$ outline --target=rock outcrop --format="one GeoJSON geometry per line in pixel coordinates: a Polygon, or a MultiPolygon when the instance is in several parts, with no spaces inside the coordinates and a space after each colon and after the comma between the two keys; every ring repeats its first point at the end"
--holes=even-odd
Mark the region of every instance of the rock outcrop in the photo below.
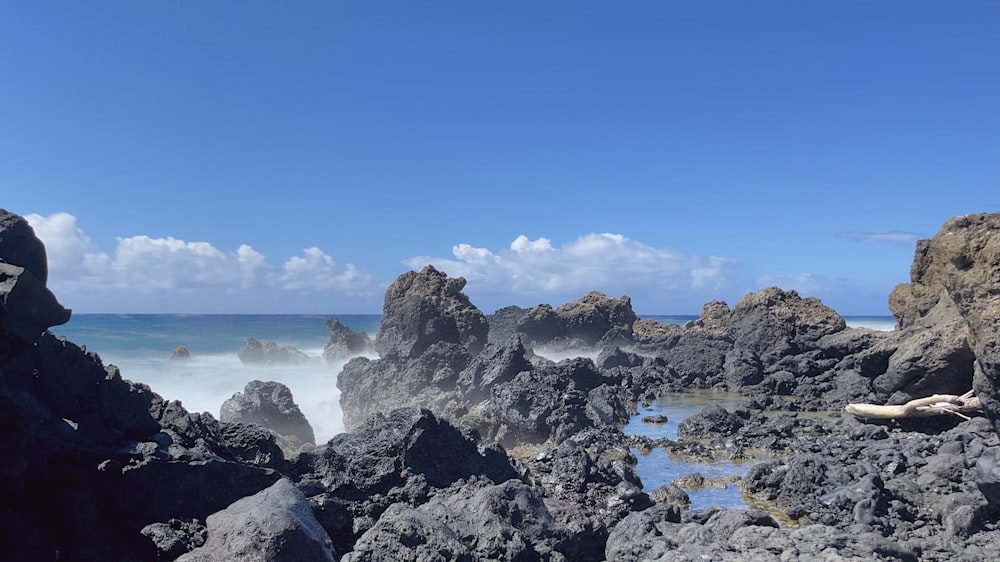
{"type": "Polygon", "coordinates": [[[258,425],[271,431],[281,438],[301,443],[316,443],[313,429],[295,402],[290,389],[280,382],[254,380],[247,383],[243,391],[235,394],[221,405],[219,419],[223,422],[234,422],[258,425]]]}
{"type": "Polygon", "coordinates": [[[374,341],[365,333],[358,333],[345,326],[337,317],[327,319],[326,323],[330,333],[329,342],[324,346],[323,355],[324,359],[329,362],[360,356],[367,356],[374,353],[374,341]]]}
{"type": "Polygon", "coordinates": [[[306,364],[314,360],[307,354],[288,344],[272,342],[261,342],[252,337],[248,337],[246,342],[238,352],[238,357],[243,364],[284,365],[306,364]]]}
{"type": "Polygon", "coordinates": [[[226,508],[209,516],[207,520],[207,538],[204,544],[177,558],[178,562],[212,562],[224,560],[266,560],[270,562],[335,561],[335,555],[330,538],[317,521],[306,498],[290,480],[282,478],[266,489],[235,502],[226,508]]]}
{"type": "MultiPolygon", "coordinates": [[[[899,327],[891,332],[847,328],[842,318],[820,302],[776,287],[748,294],[731,308],[718,300],[706,304],[699,319],[684,326],[664,326],[635,318],[630,301],[592,293],[562,307],[504,308],[487,319],[461,291],[465,282],[431,268],[405,274],[387,291],[382,328],[375,342],[379,358],[352,358],[338,379],[349,432],[286,459],[273,432],[308,440],[311,429],[282,385],[253,381],[219,417],[191,412],[103,364],[100,357],[46,331],[69,316],[47,288],[44,249],[20,217],[0,211],[0,309],[0,552],[9,559],[133,560],[300,559],[363,561],[406,559],[589,561],[718,559],[982,560],[1000,549],[1000,440],[986,417],[906,420],[873,423],[829,413],[813,417],[763,411],[838,409],[849,400],[897,401],[925,392],[977,390],[994,424],[998,418],[997,330],[1000,277],[1000,215],[959,216],[918,246],[910,283],[896,288],[889,301],[899,327]],[[667,487],[650,498],[635,471],[635,451],[656,448],[690,458],[747,460],[766,453],[738,484],[758,509],[686,509],[684,491],[667,487]],[[747,397],[734,412],[711,406],[680,424],[677,441],[626,436],[620,432],[638,401],[693,387],[735,390],[747,397]],[[596,349],[597,355],[554,362],[534,354],[533,348],[554,342],[596,349]]],[[[335,345],[349,348],[348,333],[335,345]]]]}
{"type": "Polygon", "coordinates": [[[901,328],[929,328],[940,333],[946,345],[935,353],[941,362],[956,356],[958,366],[942,373],[942,378],[950,378],[956,388],[971,381],[976,392],[993,424],[1000,429],[1000,214],[982,214],[957,217],[948,220],[933,238],[918,242],[910,275],[911,282],[895,288],[890,297],[890,307],[901,328]]]}
{"type": "Polygon", "coordinates": [[[177,403],[164,400],[146,386],[123,379],[115,366],[105,366],[99,357],[46,331],[47,327],[65,321],[69,314],[43,284],[46,272],[44,249],[21,218],[0,210],[0,259],[3,265],[19,270],[18,277],[7,277],[4,307],[0,307],[0,470],[0,551],[11,560],[66,559],[91,560],[154,559],[158,547],[140,531],[157,522],[201,520],[240,498],[270,486],[280,476],[274,468],[246,462],[246,458],[263,458],[275,442],[250,439],[230,447],[224,438],[230,428],[239,434],[239,427],[223,425],[209,416],[188,413],[177,403]],[[28,278],[30,291],[17,288],[28,278]]]}

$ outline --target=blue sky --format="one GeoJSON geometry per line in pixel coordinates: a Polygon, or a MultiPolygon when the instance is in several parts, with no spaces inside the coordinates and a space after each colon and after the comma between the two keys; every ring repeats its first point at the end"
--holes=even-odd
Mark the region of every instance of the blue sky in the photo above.
{"type": "Polygon", "coordinates": [[[0,0],[0,206],[28,217],[49,250],[51,289],[76,312],[380,312],[385,288],[398,274],[430,264],[469,281],[465,291],[485,313],[506,305],[562,304],[594,289],[616,296],[628,294],[639,314],[697,314],[708,299],[734,303],[747,292],[774,285],[819,298],[843,314],[887,314],[888,293],[907,278],[917,238],[932,236],[950,216],[1000,210],[1000,4],[992,0],[918,1],[526,1],[66,2],[0,0]]]}

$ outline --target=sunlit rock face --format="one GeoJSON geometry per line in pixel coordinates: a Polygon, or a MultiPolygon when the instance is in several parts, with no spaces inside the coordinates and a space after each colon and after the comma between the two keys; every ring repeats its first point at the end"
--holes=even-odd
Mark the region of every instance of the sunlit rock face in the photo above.
{"type": "Polygon", "coordinates": [[[471,354],[478,353],[487,341],[488,326],[485,315],[473,305],[465,294],[461,292],[466,283],[465,278],[451,278],[429,265],[419,272],[407,272],[396,279],[386,291],[381,326],[375,342],[376,350],[381,357],[391,359],[410,359],[418,357],[434,344],[441,343],[459,344],[467,348],[471,354]]]}
{"type": "Polygon", "coordinates": [[[897,286],[890,296],[890,307],[901,328],[930,324],[937,328],[951,330],[951,339],[966,343],[971,352],[965,355],[966,368],[974,371],[973,386],[994,426],[1000,425],[1000,213],[957,216],[947,221],[933,238],[918,242],[910,275],[911,283],[897,286]]]}

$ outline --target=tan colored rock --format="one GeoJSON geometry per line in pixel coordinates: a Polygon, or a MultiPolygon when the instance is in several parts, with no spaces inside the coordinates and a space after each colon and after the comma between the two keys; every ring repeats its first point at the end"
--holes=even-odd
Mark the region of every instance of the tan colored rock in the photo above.
{"type": "Polygon", "coordinates": [[[918,241],[911,273],[911,282],[897,287],[890,297],[890,308],[902,327],[914,325],[931,311],[945,295],[952,300],[967,326],[976,363],[973,387],[986,412],[996,427],[1000,421],[1000,213],[959,216],[948,220],[932,239],[918,241]]]}

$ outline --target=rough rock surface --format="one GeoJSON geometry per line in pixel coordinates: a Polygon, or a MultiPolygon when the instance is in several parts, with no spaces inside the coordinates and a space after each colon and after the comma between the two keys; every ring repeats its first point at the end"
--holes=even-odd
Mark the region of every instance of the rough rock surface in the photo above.
{"type": "Polygon", "coordinates": [[[932,239],[918,242],[910,275],[911,282],[895,288],[890,297],[890,307],[901,327],[917,326],[942,306],[956,310],[960,318],[952,314],[947,324],[953,326],[953,337],[961,338],[964,369],[960,373],[962,384],[968,379],[975,362],[973,386],[991,420],[1000,430],[1000,213],[961,216],[949,219],[932,239]]]}
{"type": "Polygon", "coordinates": [[[263,364],[267,365],[280,364],[304,364],[313,360],[307,354],[288,344],[272,342],[261,342],[249,336],[246,342],[238,352],[238,357],[243,364],[263,364]]]}
{"type": "MultiPolygon", "coordinates": [[[[3,328],[0,336],[0,438],[0,551],[11,560],[65,559],[86,560],[154,559],[158,546],[139,531],[156,522],[202,519],[240,498],[271,485],[279,476],[274,468],[243,462],[260,443],[231,448],[224,443],[224,425],[208,416],[188,413],[177,403],[164,400],[146,386],[125,380],[114,366],[105,366],[99,357],[44,330],[54,321],[40,310],[59,311],[56,321],[68,314],[42,284],[27,292],[6,292],[8,300],[0,310],[0,326],[35,326],[29,330],[3,328]]],[[[33,272],[33,283],[41,284],[45,276],[43,247],[20,219],[0,210],[0,259],[6,265],[33,272]]]]}
{"type": "Polygon", "coordinates": [[[265,560],[274,562],[325,561],[335,561],[331,540],[317,521],[306,498],[290,480],[282,478],[269,487],[253,495],[240,499],[224,509],[209,516],[207,520],[207,539],[203,545],[177,558],[178,562],[211,562],[225,560],[265,560]]]}
{"type": "Polygon", "coordinates": [[[473,354],[481,350],[487,341],[488,325],[485,317],[461,291],[466,282],[463,278],[451,278],[429,265],[420,272],[407,272],[395,280],[386,291],[381,326],[375,342],[376,350],[381,357],[393,359],[408,359],[417,358],[432,346],[440,343],[461,345],[468,348],[473,354]]]}
{"type": "Polygon", "coordinates": [[[899,401],[930,391],[962,392],[971,383],[996,421],[996,304],[1000,216],[984,215],[953,218],[933,240],[919,242],[909,285],[898,286],[889,299],[899,327],[890,332],[846,328],[841,317],[818,301],[776,288],[749,294],[732,307],[717,301],[706,304],[698,321],[670,327],[635,319],[629,301],[592,293],[570,306],[509,307],[486,319],[461,292],[464,282],[430,268],[403,275],[387,293],[379,359],[351,360],[339,378],[349,432],[286,460],[271,432],[257,425],[216,420],[161,397],[46,329],[66,313],[44,285],[44,249],[20,218],[0,211],[0,264],[17,270],[0,285],[0,464],[0,552],[11,559],[156,560],[219,558],[241,551],[245,558],[332,558],[331,544],[342,560],[878,560],[965,561],[991,559],[1000,548],[1000,440],[992,423],[983,416],[864,421],[837,413],[847,401],[899,401]],[[684,491],[673,485],[646,494],[635,472],[636,453],[657,449],[692,460],[731,459],[756,463],[738,484],[755,509],[687,509],[684,491]],[[684,423],[677,440],[627,437],[620,431],[638,402],[693,387],[737,391],[746,396],[738,409],[707,408],[684,423]],[[538,342],[593,343],[592,355],[554,362],[533,353],[538,342]],[[805,410],[835,410],[802,416],[805,410]]]}
{"type": "Polygon", "coordinates": [[[633,338],[633,326],[637,320],[629,297],[611,298],[598,291],[591,291],[579,299],[564,304],[555,309],[546,304],[526,309],[514,306],[501,309],[488,317],[490,327],[489,342],[500,343],[519,333],[530,346],[550,346],[556,348],[583,348],[627,342],[633,338]]]}
{"type": "Polygon", "coordinates": [[[323,357],[328,362],[346,359],[354,357],[374,354],[374,342],[367,333],[358,333],[345,326],[338,318],[334,317],[327,320],[326,324],[330,333],[330,338],[323,351],[323,357]]]}
{"type": "Polygon", "coordinates": [[[295,402],[290,389],[280,382],[254,380],[247,383],[243,391],[235,394],[220,406],[220,420],[224,422],[235,422],[258,425],[274,432],[285,439],[293,438],[300,443],[316,443],[313,429],[295,402]]]}

